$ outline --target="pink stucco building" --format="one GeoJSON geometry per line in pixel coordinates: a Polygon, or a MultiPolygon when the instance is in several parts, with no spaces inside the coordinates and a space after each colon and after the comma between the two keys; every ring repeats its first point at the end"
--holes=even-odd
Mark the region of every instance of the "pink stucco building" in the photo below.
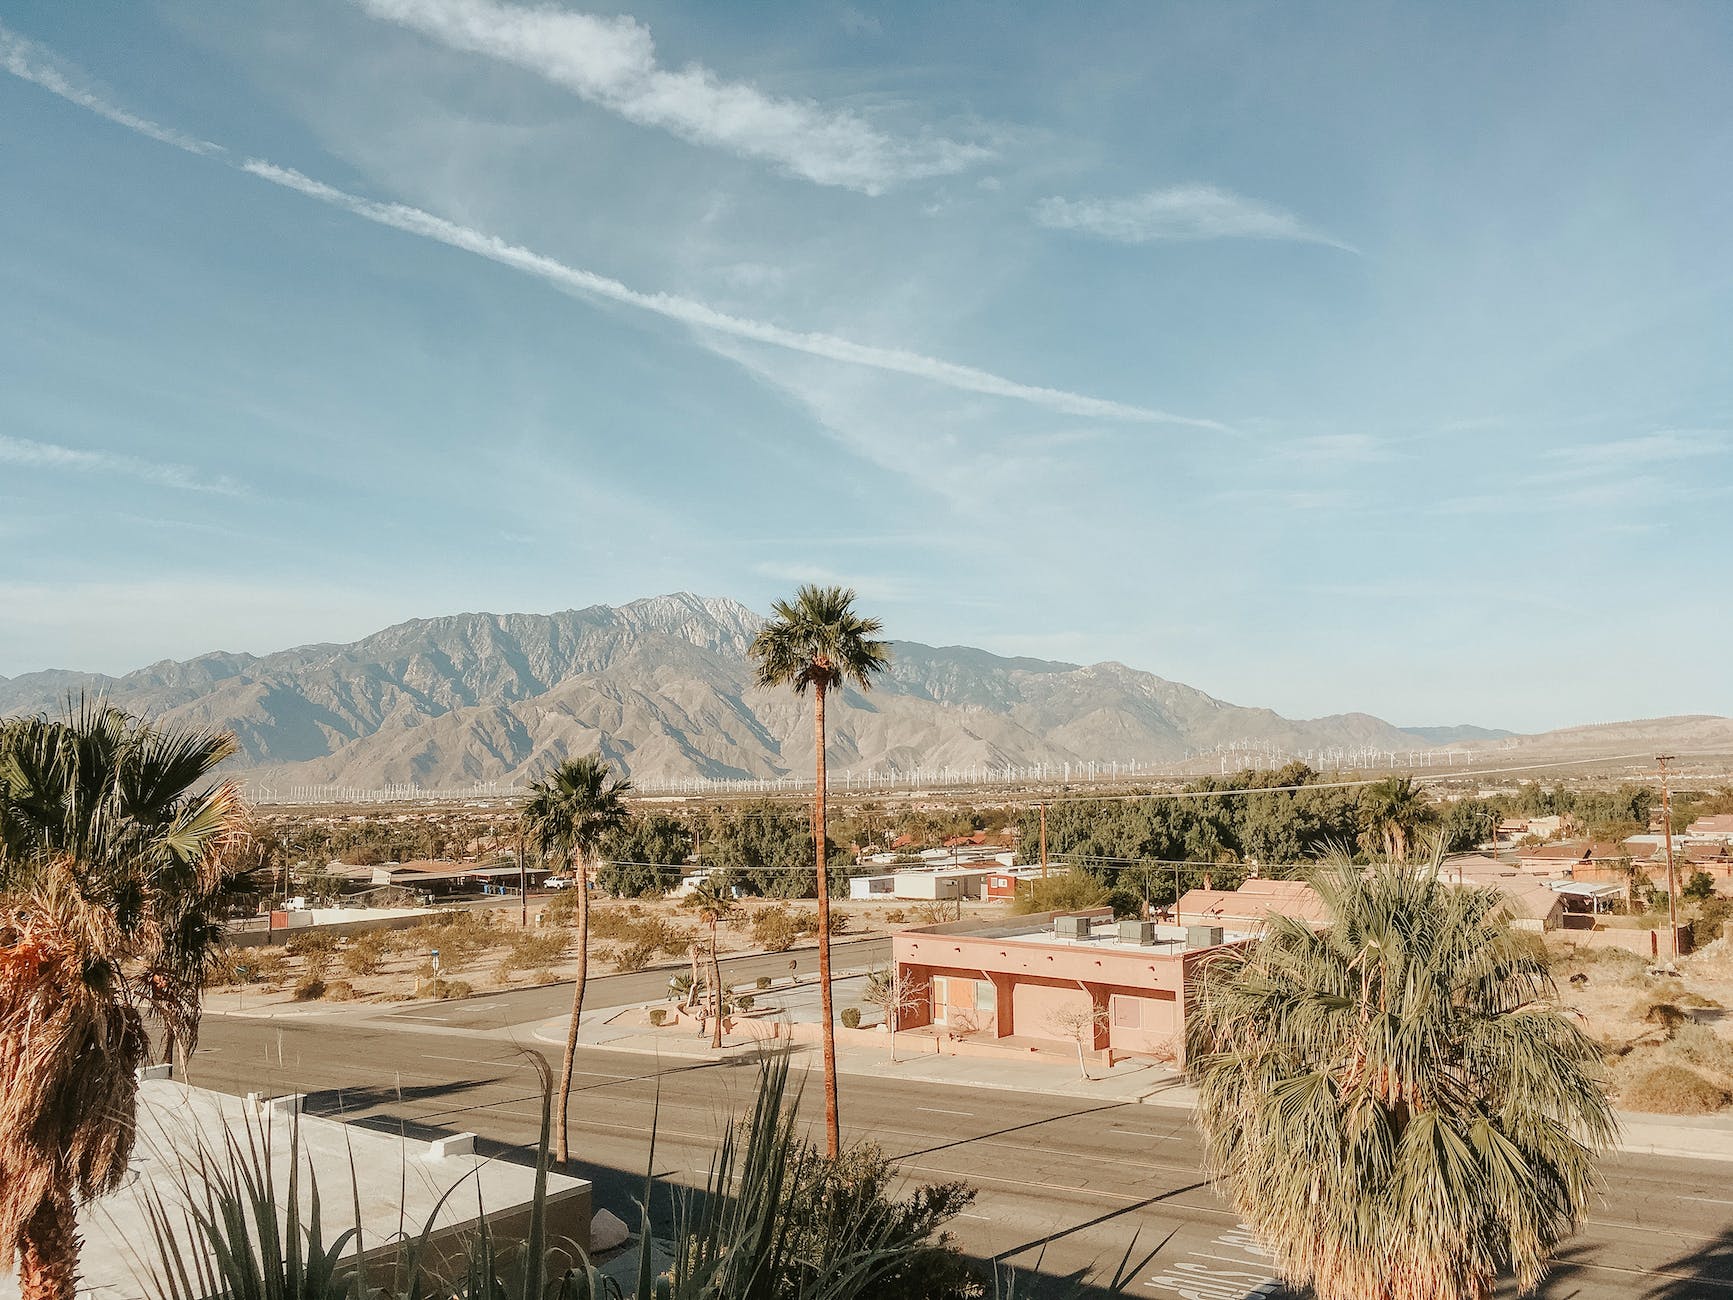
{"type": "Polygon", "coordinates": [[[1180,927],[1141,922],[1116,923],[1109,908],[1081,912],[1031,915],[983,926],[973,921],[917,928],[893,934],[893,961],[906,994],[897,1029],[924,1029],[933,1035],[1024,1050],[1073,1046],[1073,1032],[1082,1032],[1086,1048],[1105,1057],[1143,1056],[1183,1063],[1188,984],[1198,965],[1247,940],[1246,935],[1210,926],[1180,927]]]}

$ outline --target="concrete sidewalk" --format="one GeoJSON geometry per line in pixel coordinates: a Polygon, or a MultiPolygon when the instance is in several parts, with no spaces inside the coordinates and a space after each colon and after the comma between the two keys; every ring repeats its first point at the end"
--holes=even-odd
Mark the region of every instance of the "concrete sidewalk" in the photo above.
{"type": "MultiPolygon", "coordinates": [[[[1059,1057],[948,1055],[935,1053],[932,1038],[906,1032],[897,1036],[897,1059],[892,1061],[889,1042],[869,1049],[839,1041],[836,1054],[839,1074],[1036,1093],[1110,1105],[1136,1103],[1192,1111],[1197,1094],[1178,1072],[1152,1063],[1126,1061],[1105,1070],[1092,1064],[1088,1080],[1081,1077],[1076,1062],[1059,1057]]],[[[754,1058],[768,1045],[787,1046],[800,1064],[817,1071],[821,1064],[817,1043],[763,1038],[762,1027],[771,1020],[815,1025],[821,1014],[817,985],[782,986],[756,993],[766,1018],[759,1021],[760,1035],[733,1034],[719,1051],[689,1025],[652,1029],[644,1014],[662,1001],[585,1012],[579,1036],[580,1045],[691,1061],[754,1058]]],[[[1677,1117],[1620,1112],[1617,1153],[1733,1161],[1733,1115],[1677,1117]]],[[[861,973],[837,979],[833,999],[838,1008],[859,1004],[866,983],[861,973]]],[[[536,1025],[531,1033],[540,1042],[563,1046],[569,1021],[561,1016],[536,1025]]]]}

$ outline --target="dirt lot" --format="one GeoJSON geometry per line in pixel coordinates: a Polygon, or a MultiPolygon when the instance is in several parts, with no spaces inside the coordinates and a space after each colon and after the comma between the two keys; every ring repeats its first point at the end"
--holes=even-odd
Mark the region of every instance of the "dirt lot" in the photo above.
{"type": "Polygon", "coordinates": [[[1563,1001],[1581,1016],[1586,1029],[1602,1047],[1616,1104],[1627,1110],[1671,1114],[1702,1114],[1724,1109],[1733,1097],[1733,1024],[1726,1009],[1733,1006],[1733,948],[1725,938],[1680,961],[1677,975],[1655,973],[1648,960],[1623,950],[1578,948],[1556,935],[1547,937],[1563,1001]]]}
{"type": "MultiPolygon", "coordinates": [[[[573,900],[565,895],[532,902],[529,927],[521,930],[517,906],[491,911],[453,910],[412,929],[375,932],[343,940],[315,935],[295,938],[284,948],[231,949],[209,988],[257,990],[261,1001],[340,1001],[397,1002],[553,982],[574,974],[573,900]],[[437,973],[430,955],[436,948],[440,955],[437,973]]],[[[696,912],[676,899],[632,900],[595,899],[591,909],[590,974],[600,975],[689,961],[693,944],[707,958],[710,932],[696,912]]],[[[748,899],[738,901],[717,929],[718,954],[810,949],[816,946],[818,904],[811,900],[748,899]]],[[[956,918],[955,905],[908,903],[838,901],[831,906],[833,935],[854,939],[884,935],[903,926],[956,918]]],[[[968,904],[966,915],[998,911],[1000,905],[968,904]]]]}

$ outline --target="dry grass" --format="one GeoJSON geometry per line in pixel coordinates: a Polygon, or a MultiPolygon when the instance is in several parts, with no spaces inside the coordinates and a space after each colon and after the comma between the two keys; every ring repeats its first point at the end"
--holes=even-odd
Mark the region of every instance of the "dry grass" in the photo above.
{"type": "Polygon", "coordinates": [[[1675,1064],[1662,1064],[1644,1069],[1619,1088],[1619,1100],[1625,1109],[1655,1114],[1680,1115],[1697,1115],[1713,1113],[1726,1105],[1729,1099],[1726,1091],[1691,1069],[1675,1064]]]}

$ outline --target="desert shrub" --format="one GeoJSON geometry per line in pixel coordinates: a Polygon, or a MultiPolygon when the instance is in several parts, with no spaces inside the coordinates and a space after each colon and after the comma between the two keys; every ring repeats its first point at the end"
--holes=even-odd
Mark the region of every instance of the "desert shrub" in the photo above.
{"type": "Polygon", "coordinates": [[[1677,1064],[1660,1064],[1638,1074],[1621,1090],[1620,1100],[1626,1109],[1648,1113],[1682,1115],[1713,1113],[1728,1101],[1725,1091],[1693,1070],[1677,1064]]]}
{"type": "Polygon", "coordinates": [[[1664,1049],[1667,1056],[1694,1067],[1727,1076],[1733,1076],[1733,1045],[1716,1033],[1711,1026],[1693,1020],[1677,1025],[1664,1049]]]}
{"type": "Polygon", "coordinates": [[[1705,900],[1699,904],[1696,914],[1691,921],[1691,928],[1694,950],[1699,950],[1722,938],[1725,923],[1733,917],[1733,899],[1714,897],[1705,900]]]}
{"type": "Polygon", "coordinates": [[[292,933],[284,949],[293,956],[303,958],[312,953],[331,953],[337,948],[339,941],[336,935],[316,929],[292,933]]]}
{"type": "Polygon", "coordinates": [[[1010,910],[1015,914],[1028,914],[1051,911],[1073,911],[1101,906],[1108,901],[1109,889],[1103,882],[1085,871],[1073,869],[1064,874],[1041,879],[1035,878],[1019,884],[1010,910]]]}
{"type": "Polygon", "coordinates": [[[322,978],[311,976],[305,976],[296,983],[293,989],[292,996],[295,1001],[310,1001],[320,999],[326,991],[326,985],[322,978]]]}
{"type": "Polygon", "coordinates": [[[1697,870],[1692,872],[1681,888],[1681,897],[1686,900],[1701,902],[1714,898],[1716,892],[1714,879],[1707,871],[1697,870]]]}
{"type": "Polygon", "coordinates": [[[642,970],[649,965],[655,954],[655,947],[647,943],[635,943],[620,948],[615,954],[613,959],[617,969],[625,972],[642,970]]]}
{"type": "Polygon", "coordinates": [[[551,969],[541,968],[531,973],[529,979],[532,984],[539,985],[544,985],[556,982],[557,977],[551,969]]]}
{"type": "Polygon", "coordinates": [[[652,1026],[659,1027],[666,1023],[668,1016],[668,1009],[659,1007],[650,1009],[648,1016],[649,1022],[652,1026]]]}
{"type": "Polygon", "coordinates": [[[1642,1019],[1647,1023],[1663,1027],[1670,1033],[1689,1020],[1689,1014],[1672,1002],[1656,1001],[1648,1004],[1643,1010],[1642,1019]]]}
{"type": "Polygon", "coordinates": [[[1571,967],[1586,968],[1598,966],[1628,968],[1641,970],[1647,966],[1646,960],[1634,951],[1616,947],[1581,944],[1566,944],[1556,959],[1555,966],[1559,968],[1571,967]]]}
{"type": "Polygon", "coordinates": [[[744,1012],[752,1010],[755,1004],[755,999],[753,995],[744,993],[735,995],[734,1004],[739,1010],[744,1012]]]}
{"type": "Polygon", "coordinates": [[[323,994],[324,999],[333,1002],[346,1002],[356,999],[357,991],[353,983],[347,980],[335,980],[326,985],[323,994]]]}
{"type": "Polygon", "coordinates": [[[840,1019],[845,1028],[856,1029],[860,1026],[862,1015],[860,1008],[853,1006],[843,1008],[840,1014],[840,1019]]]}
{"type": "Polygon", "coordinates": [[[341,962],[345,970],[352,976],[369,976],[377,974],[382,966],[388,949],[384,931],[371,931],[356,936],[342,951],[341,962]]]}
{"type": "Polygon", "coordinates": [[[907,917],[906,910],[899,908],[889,910],[885,914],[885,919],[887,923],[900,925],[906,923],[907,917]]]}
{"type": "Polygon", "coordinates": [[[257,954],[269,949],[243,949],[224,943],[209,957],[204,980],[204,987],[211,988],[237,985],[253,981],[256,976],[257,954]]]}
{"type": "Polygon", "coordinates": [[[495,985],[501,987],[508,987],[514,982],[520,971],[519,967],[508,953],[495,966],[491,975],[491,982],[495,985]]]}
{"type": "Polygon", "coordinates": [[[1680,1007],[1699,1009],[1719,1009],[1723,1006],[1719,1001],[1691,990],[1680,990],[1672,1000],[1680,1007]]]}
{"type": "Polygon", "coordinates": [[[469,996],[473,991],[473,986],[464,980],[449,980],[442,978],[435,978],[425,983],[423,987],[424,994],[429,997],[442,1000],[469,996]]]}
{"type": "Polygon", "coordinates": [[[785,905],[779,905],[759,910],[751,918],[751,934],[754,945],[768,952],[783,952],[789,950],[806,931],[801,922],[785,905]]]}
{"type": "Polygon", "coordinates": [[[250,950],[242,950],[243,955],[238,958],[238,965],[245,966],[250,970],[249,980],[274,986],[287,977],[289,962],[288,955],[282,948],[264,947],[250,950]]]}
{"type": "Polygon", "coordinates": [[[772,977],[760,975],[754,980],[754,987],[759,990],[766,990],[772,987],[772,977]]]}
{"type": "Polygon", "coordinates": [[[556,964],[564,957],[569,937],[563,933],[546,934],[521,934],[513,940],[509,949],[509,959],[520,967],[547,967],[556,964]]]}
{"type": "Polygon", "coordinates": [[[833,907],[828,911],[828,932],[832,937],[846,933],[850,929],[852,922],[849,914],[833,907]]]}
{"type": "Polygon", "coordinates": [[[912,909],[915,922],[922,925],[943,924],[960,920],[962,915],[962,906],[960,901],[936,901],[917,905],[912,909]]]}

